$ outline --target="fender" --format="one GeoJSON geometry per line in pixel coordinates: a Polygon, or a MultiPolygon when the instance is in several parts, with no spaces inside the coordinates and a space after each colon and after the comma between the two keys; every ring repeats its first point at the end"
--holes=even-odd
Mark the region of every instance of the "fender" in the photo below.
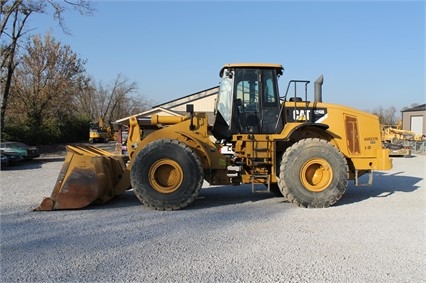
{"type": "Polygon", "coordinates": [[[286,148],[290,146],[295,142],[304,138],[320,138],[325,139],[335,145],[337,145],[333,138],[333,135],[326,130],[330,127],[326,124],[320,123],[287,123],[282,133],[283,139],[275,139],[276,148],[282,149],[275,151],[275,158],[274,160],[275,174],[278,179],[281,157],[286,148]]]}
{"type": "Polygon", "coordinates": [[[315,129],[321,130],[321,131],[325,133],[325,132],[329,127],[328,125],[320,123],[297,123],[297,125],[293,127],[287,132],[285,127],[283,133],[285,136],[284,140],[286,141],[290,141],[295,135],[296,132],[301,129],[309,127],[313,127],[315,129]]]}
{"type": "Polygon", "coordinates": [[[226,169],[228,164],[227,165],[227,160],[225,156],[221,154],[219,150],[215,144],[208,138],[206,139],[202,137],[199,140],[196,136],[190,135],[186,132],[177,131],[176,133],[180,134],[183,137],[185,137],[185,140],[177,138],[195,150],[199,151],[199,156],[203,164],[204,169],[226,169]]]}

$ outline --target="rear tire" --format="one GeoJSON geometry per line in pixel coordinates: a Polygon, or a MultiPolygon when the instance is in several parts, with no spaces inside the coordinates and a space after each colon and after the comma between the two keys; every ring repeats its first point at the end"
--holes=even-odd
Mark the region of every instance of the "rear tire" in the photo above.
{"type": "Polygon", "coordinates": [[[145,147],[137,154],[132,167],[130,175],[131,179],[131,184],[135,194],[142,203],[158,210],[178,210],[185,207],[194,201],[198,194],[203,184],[203,169],[201,161],[195,152],[189,147],[178,140],[164,139],[153,141],[145,147]]]}
{"type": "Polygon", "coordinates": [[[335,146],[324,140],[315,138],[316,139],[303,139],[288,148],[283,155],[280,168],[280,179],[279,184],[281,191],[287,200],[301,207],[310,207],[314,208],[327,207],[331,206],[339,200],[345,192],[348,184],[348,166],[346,160],[343,155],[335,146]]]}

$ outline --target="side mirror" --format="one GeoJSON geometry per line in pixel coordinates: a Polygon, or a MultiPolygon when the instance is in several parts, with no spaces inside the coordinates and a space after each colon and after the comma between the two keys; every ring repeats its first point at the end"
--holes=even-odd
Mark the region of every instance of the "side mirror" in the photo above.
{"type": "Polygon", "coordinates": [[[230,79],[232,79],[233,75],[233,72],[229,70],[226,70],[226,76],[230,79]]]}

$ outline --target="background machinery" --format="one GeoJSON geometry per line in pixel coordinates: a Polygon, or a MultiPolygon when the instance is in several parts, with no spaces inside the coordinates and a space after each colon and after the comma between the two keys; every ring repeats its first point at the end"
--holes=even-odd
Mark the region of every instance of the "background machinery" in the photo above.
{"type": "Polygon", "coordinates": [[[402,120],[398,119],[397,125],[381,125],[382,135],[382,139],[384,147],[390,150],[389,156],[396,156],[411,157],[411,147],[410,142],[421,141],[422,139],[421,135],[417,135],[413,132],[408,130],[402,130],[402,120]]]}
{"type": "Polygon", "coordinates": [[[57,182],[50,198],[46,198],[36,210],[70,209],[83,207],[95,201],[105,202],[131,188],[142,203],[158,210],[179,210],[191,204],[200,192],[204,180],[213,185],[227,185],[252,184],[252,190],[279,191],[287,200],[301,207],[327,207],[337,202],[345,192],[349,180],[354,180],[356,185],[373,184],[373,170],[389,170],[392,166],[389,150],[382,147],[380,124],[377,116],[347,107],[322,102],[322,75],[314,84],[315,93],[313,101],[308,99],[307,88],[309,81],[297,80],[290,81],[284,96],[279,96],[278,79],[283,74],[283,67],[278,64],[227,64],[220,71],[221,83],[216,103],[214,124],[209,126],[206,114],[195,112],[192,105],[187,105],[188,116],[163,116],[153,115],[150,119],[133,116],[129,119],[127,145],[129,164],[125,164],[122,156],[109,153],[93,147],[68,147],[68,153],[57,182]],[[233,154],[221,154],[221,148],[231,146],[233,154]],[[360,184],[359,177],[365,174],[370,175],[367,182],[360,184]],[[304,97],[297,97],[297,86],[304,88],[304,97]]]}
{"type": "Polygon", "coordinates": [[[398,121],[396,125],[381,125],[382,131],[383,140],[389,143],[395,144],[402,143],[405,141],[418,141],[422,140],[422,135],[418,135],[415,133],[411,131],[402,129],[402,120],[398,118],[398,121]]]}
{"type": "Polygon", "coordinates": [[[113,133],[112,127],[106,125],[101,117],[98,122],[90,124],[89,133],[89,142],[91,143],[102,142],[107,143],[111,140],[115,140],[114,131],[113,133]]]}

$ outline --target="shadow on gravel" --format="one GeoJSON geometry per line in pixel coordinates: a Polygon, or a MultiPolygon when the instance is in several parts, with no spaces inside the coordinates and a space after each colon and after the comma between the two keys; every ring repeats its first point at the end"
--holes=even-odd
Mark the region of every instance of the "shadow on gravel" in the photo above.
{"type": "MultiPolygon", "coordinates": [[[[239,204],[249,202],[256,202],[268,199],[277,198],[277,196],[273,193],[263,192],[253,193],[251,185],[242,185],[238,186],[223,186],[203,188],[198,196],[195,200],[189,207],[184,209],[191,210],[202,209],[222,206],[239,204]]],[[[263,185],[256,185],[257,189],[263,189],[263,185]]]]}
{"type": "MultiPolygon", "coordinates": [[[[251,185],[241,185],[239,186],[225,186],[211,187],[203,188],[198,196],[188,209],[201,209],[226,205],[230,205],[243,203],[248,202],[256,202],[274,198],[279,198],[285,201],[281,196],[279,197],[275,194],[261,191],[253,194],[251,185]]],[[[261,185],[256,185],[256,190],[263,190],[265,186],[261,185]]]]}
{"type": "MultiPolygon", "coordinates": [[[[416,184],[423,179],[418,177],[404,176],[403,174],[406,172],[399,172],[391,174],[384,173],[380,172],[375,172],[374,175],[373,186],[357,186],[350,184],[346,192],[343,196],[334,206],[339,206],[363,201],[372,198],[380,197],[381,198],[387,197],[397,192],[403,192],[407,193],[412,192],[420,188],[421,187],[416,184]]],[[[364,176],[359,180],[365,183],[367,182],[367,176],[364,176]]]]}
{"type": "Polygon", "coordinates": [[[2,167],[1,170],[4,171],[14,171],[25,170],[38,169],[42,168],[42,165],[46,163],[55,162],[63,162],[65,159],[65,157],[57,156],[59,157],[50,157],[44,158],[46,157],[40,157],[32,160],[26,161],[21,161],[10,165],[6,167],[2,167]]]}
{"type": "Polygon", "coordinates": [[[43,158],[39,158],[35,161],[37,161],[41,163],[58,162],[63,162],[65,160],[65,156],[60,156],[56,157],[43,158]]]}
{"type": "MultiPolygon", "coordinates": [[[[198,196],[193,203],[183,210],[193,210],[224,206],[227,205],[233,205],[248,202],[255,202],[278,197],[272,193],[252,193],[250,185],[242,185],[240,186],[224,186],[203,188],[198,196]]],[[[129,207],[143,205],[135,195],[132,190],[130,190],[104,204],[93,204],[84,209],[90,210],[107,209],[129,207]]]]}
{"type": "Polygon", "coordinates": [[[83,209],[90,210],[108,209],[117,208],[130,207],[135,206],[139,206],[143,204],[139,201],[131,189],[130,191],[126,191],[122,194],[114,198],[108,202],[104,204],[99,204],[95,203],[83,209]]]}

